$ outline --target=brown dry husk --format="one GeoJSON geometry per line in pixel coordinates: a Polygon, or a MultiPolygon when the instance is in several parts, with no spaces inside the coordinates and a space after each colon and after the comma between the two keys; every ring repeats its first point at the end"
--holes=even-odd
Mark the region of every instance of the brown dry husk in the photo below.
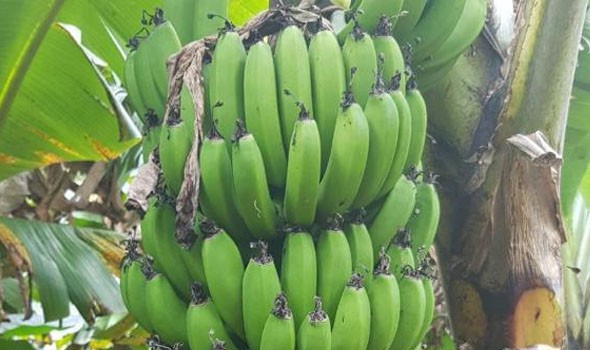
{"type": "MultiPolygon", "coordinates": [[[[200,171],[198,161],[199,148],[203,135],[202,125],[204,114],[204,103],[205,89],[202,76],[203,59],[212,54],[217,40],[217,36],[210,36],[188,44],[168,60],[169,86],[166,109],[163,124],[169,117],[170,111],[179,105],[181,89],[187,87],[194,103],[195,109],[194,141],[185,164],[183,184],[176,200],[176,237],[179,242],[185,244],[190,244],[190,237],[192,233],[194,220],[198,206],[200,171]]],[[[273,36],[287,25],[296,25],[307,32],[315,32],[321,29],[332,29],[331,24],[319,14],[309,9],[284,7],[262,12],[237,30],[246,46],[253,43],[259,37],[273,36]]],[[[156,157],[151,155],[147,163],[140,170],[137,177],[131,187],[126,205],[130,209],[145,213],[148,206],[147,198],[153,194],[161,171],[156,157]]]]}

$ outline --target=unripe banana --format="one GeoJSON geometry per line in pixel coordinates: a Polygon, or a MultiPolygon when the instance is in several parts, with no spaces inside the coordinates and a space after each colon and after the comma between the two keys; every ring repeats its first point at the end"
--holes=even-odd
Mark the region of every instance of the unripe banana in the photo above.
{"type": "Polygon", "coordinates": [[[244,326],[242,312],[242,280],[244,273],[244,267],[238,247],[226,232],[214,226],[211,222],[203,221],[201,225],[201,230],[206,236],[202,248],[202,255],[204,271],[212,299],[218,309],[220,315],[234,333],[244,339],[244,326]]]}
{"type": "MultiPolygon", "coordinates": [[[[359,5],[355,13],[353,20],[349,22],[345,28],[338,34],[339,38],[342,38],[354,30],[354,26],[358,25],[363,31],[370,33],[374,33],[378,25],[379,19],[381,16],[385,16],[391,19],[394,26],[398,16],[403,6],[404,0],[390,0],[386,1],[380,0],[363,0],[359,5]]],[[[414,0],[406,0],[410,2],[414,0]]]]}
{"type": "MultiPolygon", "coordinates": [[[[320,180],[321,164],[321,147],[320,136],[316,122],[311,118],[303,106],[300,116],[296,122],[290,144],[284,202],[283,208],[286,220],[290,225],[309,226],[314,222],[318,200],[320,180]]],[[[299,315],[295,310],[296,320],[300,320],[299,315]]],[[[291,298],[287,293],[287,295],[293,306],[291,298]]]]}
{"type": "Polygon", "coordinates": [[[261,338],[260,346],[260,350],[272,350],[277,349],[294,350],[296,340],[294,322],[291,310],[289,308],[286,297],[282,292],[275,299],[273,308],[265,323],[261,338]]]}
{"type": "Polygon", "coordinates": [[[415,77],[410,77],[407,86],[406,98],[410,111],[412,120],[411,125],[411,134],[409,150],[405,165],[405,170],[413,166],[415,167],[420,163],[426,140],[427,118],[426,105],[423,97],[417,87],[415,77]]]}
{"type": "Polygon", "coordinates": [[[236,204],[238,211],[245,222],[250,232],[258,238],[275,238],[278,234],[276,228],[278,218],[275,207],[271,198],[266,177],[264,163],[256,141],[253,135],[246,132],[242,122],[238,120],[236,131],[234,135],[232,150],[232,170],[236,204]]]}
{"type": "Polygon", "coordinates": [[[384,183],[376,198],[382,197],[391,191],[398,181],[404,170],[410,146],[412,131],[412,118],[409,106],[404,95],[400,89],[401,74],[396,74],[392,79],[389,92],[393,99],[397,107],[399,122],[399,129],[395,155],[388,174],[384,183]]]}
{"type": "MultiPolygon", "coordinates": [[[[326,171],[320,183],[317,211],[317,215],[320,219],[324,219],[330,215],[343,212],[349,208],[353,201],[361,184],[369,149],[369,128],[367,120],[359,104],[355,103],[351,93],[347,92],[338,115],[334,132],[331,152],[326,171]]],[[[329,304],[325,299],[327,305],[329,304]]]]}
{"type": "Polygon", "coordinates": [[[388,350],[393,342],[398,326],[400,311],[400,294],[398,284],[395,278],[389,271],[390,259],[385,253],[385,249],[382,249],[379,260],[375,268],[373,279],[368,289],[368,295],[371,307],[371,331],[369,340],[368,349],[381,350],[388,350]]]}
{"type": "Polygon", "coordinates": [[[224,26],[224,18],[227,18],[228,14],[228,8],[229,0],[201,0],[197,1],[192,1],[194,4],[194,11],[191,17],[193,21],[193,40],[198,40],[204,37],[214,34],[224,26]]]}
{"type": "Polygon", "coordinates": [[[410,180],[403,175],[396,185],[387,196],[384,202],[369,227],[369,231],[373,245],[373,249],[374,257],[378,257],[381,247],[387,247],[390,241],[398,230],[404,227],[412,214],[414,209],[416,194],[416,185],[410,180]]]}
{"type": "Polygon", "coordinates": [[[285,94],[286,90],[293,96],[307,107],[309,112],[313,115],[312,91],[310,67],[309,60],[301,58],[308,58],[307,45],[302,31],[296,26],[288,26],[280,32],[277,38],[274,55],[277,81],[279,96],[278,94],[279,108],[282,128],[283,144],[288,148],[295,122],[299,114],[299,109],[293,102],[292,97],[285,94]]]}
{"type": "Polygon", "coordinates": [[[249,240],[249,235],[247,231],[246,225],[239,215],[236,205],[231,161],[226,142],[218,132],[216,126],[212,125],[209,133],[205,138],[200,148],[199,162],[201,179],[199,196],[200,204],[204,214],[229,233],[235,240],[240,242],[249,240]]]}
{"type": "Polygon", "coordinates": [[[122,295],[128,310],[138,324],[148,332],[152,332],[154,329],[150,321],[144,293],[146,286],[146,278],[142,271],[144,259],[135,252],[131,252],[128,260],[124,264],[122,268],[122,275],[121,281],[122,295]]]}
{"type": "Polygon", "coordinates": [[[404,271],[410,268],[413,270],[416,266],[414,256],[411,248],[412,244],[410,239],[411,233],[405,229],[399,229],[391,241],[388,247],[386,247],[386,253],[390,258],[390,270],[399,282],[404,276],[404,271]]]}
{"type": "Polygon", "coordinates": [[[354,97],[360,106],[364,108],[367,102],[374,81],[374,77],[377,71],[377,56],[372,38],[358,27],[355,27],[354,31],[346,37],[342,50],[345,65],[347,81],[354,97]]]}
{"type": "Polygon", "coordinates": [[[145,123],[145,116],[147,109],[141,97],[139,88],[134,69],[136,52],[133,50],[127,55],[124,66],[123,79],[123,83],[127,91],[128,95],[128,101],[133,109],[136,111],[140,119],[145,123]]]}
{"type": "Polygon", "coordinates": [[[212,73],[209,78],[209,97],[211,105],[218,105],[218,108],[212,108],[212,118],[224,139],[229,140],[232,135],[237,118],[242,118],[244,114],[243,91],[244,85],[243,80],[244,68],[247,56],[244,46],[238,33],[231,31],[226,31],[218,39],[212,59],[212,73]]]}
{"type": "Polygon", "coordinates": [[[189,239],[188,245],[186,248],[182,248],[182,252],[181,256],[185,266],[189,274],[193,281],[196,281],[200,284],[205,288],[207,287],[205,274],[203,265],[202,252],[203,241],[204,237],[201,235],[192,235],[189,239]]]}
{"type": "Polygon", "coordinates": [[[333,134],[339,109],[340,101],[346,89],[346,75],[344,61],[341,50],[336,37],[332,31],[328,30],[324,30],[315,34],[312,38],[309,45],[309,58],[310,62],[314,112],[314,116],[320,133],[322,156],[322,169],[326,168],[331,150],[333,134]]]}
{"type": "Polygon", "coordinates": [[[317,286],[318,294],[324,302],[324,308],[331,320],[333,320],[343,291],[352,271],[352,261],[350,248],[344,232],[339,228],[339,224],[335,220],[330,227],[323,230],[319,238],[316,251],[318,271],[318,282],[317,286]]]}
{"type": "Polygon", "coordinates": [[[419,346],[424,337],[430,329],[434,315],[435,299],[432,281],[430,278],[423,278],[422,281],[423,286],[425,295],[425,308],[424,319],[418,336],[412,347],[409,348],[412,349],[419,346]]]}
{"type": "Polygon", "coordinates": [[[298,350],[331,350],[331,329],[330,320],[328,316],[322,308],[322,303],[320,297],[315,297],[314,300],[315,306],[314,310],[308,313],[300,327],[298,328],[296,345],[298,350]]]}
{"type": "Polygon", "coordinates": [[[188,137],[186,129],[185,122],[176,117],[171,117],[166,122],[160,134],[159,152],[160,156],[160,164],[164,177],[164,181],[168,188],[175,197],[178,195],[184,178],[184,167],[192,145],[192,140],[188,137]]]}
{"type": "Polygon", "coordinates": [[[393,36],[399,40],[403,40],[405,43],[412,32],[412,31],[420,19],[425,6],[428,0],[406,0],[403,4],[401,11],[401,15],[398,20],[393,29],[393,36]]]}
{"type": "Polygon", "coordinates": [[[351,251],[352,265],[353,271],[361,275],[368,284],[372,274],[374,263],[373,252],[373,248],[370,235],[363,221],[364,219],[364,213],[362,212],[353,213],[351,221],[344,226],[344,231],[351,251]]]}
{"type": "Polygon", "coordinates": [[[406,265],[403,270],[401,276],[398,280],[398,285],[400,293],[400,300],[402,301],[400,309],[400,316],[398,328],[393,342],[390,348],[392,350],[411,350],[412,346],[419,338],[425,314],[425,297],[424,288],[419,276],[412,268],[406,265]]]}
{"type": "MultiPolygon", "coordinates": [[[[154,126],[148,128],[142,139],[142,156],[145,163],[149,160],[151,152],[159,145],[162,126],[158,125],[154,126]]],[[[157,118],[151,109],[146,113],[146,120],[150,119],[155,118],[157,123],[157,118]]]]}
{"type": "Polygon", "coordinates": [[[359,188],[352,206],[354,208],[364,207],[372,202],[378,194],[382,187],[389,173],[396,152],[399,124],[399,118],[397,108],[392,98],[385,90],[382,74],[377,73],[374,85],[365,108],[364,113],[369,125],[369,147],[368,156],[361,184],[359,188]]]}
{"type": "Polygon", "coordinates": [[[286,296],[289,301],[293,315],[295,326],[297,330],[307,315],[313,309],[317,286],[317,265],[316,254],[313,239],[310,233],[301,231],[296,231],[288,233],[284,241],[281,265],[281,284],[286,296]]]}
{"type": "MultiPolygon", "coordinates": [[[[157,210],[158,202],[155,197],[150,197],[148,200],[148,208],[143,217],[140,223],[141,233],[141,244],[144,255],[155,259],[157,253],[158,237],[157,239],[158,230],[156,227],[158,208],[157,210]]],[[[159,262],[154,260],[153,265],[156,270],[163,271],[162,267],[159,262]]]]}
{"type": "Polygon", "coordinates": [[[166,101],[168,93],[168,76],[167,61],[169,57],[179,51],[182,46],[174,28],[170,21],[164,21],[162,24],[157,22],[155,27],[144,44],[148,45],[150,49],[150,53],[149,55],[151,72],[154,78],[155,84],[159,94],[166,101]]]}
{"type": "Polygon", "coordinates": [[[410,217],[406,226],[411,232],[413,244],[413,251],[415,256],[420,248],[428,249],[433,243],[437,230],[440,217],[440,205],[434,182],[436,177],[432,176],[417,185],[416,199],[416,203],[413,211],[413,215],[410,217]]]}
{"type": "Polygon", "coordinates": [[[259,242],[253,245],[258,248],[259,252],[257,256],[250,259],[245,271],[243,278],[243,289],[242,294],[244,327],[247,343],[251,349],[260,349],[261,338],[266,321],[270,312],[272,311],[274,300],[281,291],[281,286],[276,268],[272,257],[267,253],[268,245],[264,242],[259,242]]]}
{"type": "MultiPolygon", "coordinates": [[[[396,74],[401,73],[401,80],[400,84],[402,93],[405,94],[405,86],[406,80],[404,55],[397,41],[391,34],[391,30],[392,26],[391,21],[387,16],[381,16],[376,32],[372,39],[378,59],[383,54],[383,60],[378,60],[378,69],[382,72],[383,78],[385,82],[390,82],[396,74]]],[[[408,1],[404,1],[405,5],[408,1]]]]}
{"type": "Polygon", "coordinates": [[[149,263],[144,265],[144,272],[147,278],[147,282],[145,288],[145,300],[147,307],[149,319],[155,333],[168,344],[173,344],[177,342],[188,343],[187,335],[186,318],[187,305],[176,295],[172,286],[165,276],[159,273],[153,271],[149,263]]]}
{"type": "Polygon", "coordinates": [[[222,320],[218,313],[216,306],[208,297],[201,285],[197,283],[192,286],[192,299],[187,311],[186,320],[188,339],[188,344],[191,349],[211,349],[212,337],[217,340],[223,341],[226,349],[236,350],[238,349],[234,344],[226,331],[222,320]]]}
{"type": "Polygon", "coordinates": [[[190,287],[192,283],[192,279],[184,264],[182,257],[183,252],[175,237],[176,226],[175,222],[176,218],[175,210],[169,204],[160,202],[150,210],[155,210],[152,232],[146,232],[145,235],[153,237],[156,247],[156,251],[153,258],[161,264],[162,270],[173,285],[175,289],[184,300],[190,300],[190,287]]]}
{"type": "Polygon", "coordinates": [[[244,82],[244,106],[246,127],[255,137],[264,161],[266,173],[269,184],[279,188],[284,187],[287,168],[287,161],[281,133],[281,124],[277,97],[275,93],[277,90],[274,61],[271,46],[262,40],[250,47],[245,65],[244,82]]]}
{"type": "Polygon", "coordinates": [[[163,6],[164,14],[173,25],[180,41],[184,45],[199,38],[193,38],[193,19],[194,7],[196,2],[192,0],[163,0],[163,6]]]}
{"type": "Polygon", "coordinates": [[[150,57],[152,48],[149,42],[149,37],[142,41],[137,48],[135,55],[134,73],[141,99],[143,102],[146,109],[153,109],[157,121],[154,125],[160,125],[164,116],[165,100],[165,96],[161,96],[156,86],[155,78],[151,68],[152,60],[150,57]]]}
{"type": "Polygon", "coordinates": [[[419,20],[408,39],[414,48],[412,61],[417,64],[421,63],[440,48],[452,33],[463,13],[465,7],[468,0],[452,0],[448,1],[434,1],[427,3],[419,20]]]}
{"type": "Polygon", "coordinates": [[[357,274],[353,274],[343,291],[334,320],[331,334],[332,338],[332,349],[348,349],[352,350],[367,349],[371,328],[371,308],[368,296],[362,282],[364,278],[357,274]]]}

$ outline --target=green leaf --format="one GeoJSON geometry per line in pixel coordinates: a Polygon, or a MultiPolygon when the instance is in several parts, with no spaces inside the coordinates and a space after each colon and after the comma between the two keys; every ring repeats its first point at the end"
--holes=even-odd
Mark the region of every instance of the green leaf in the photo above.
{"type": "Polygon", "coordinates": [[[32,345],[25,341],[17,341],[2,339],[0,339],[0,349],[21,350],[37,350],[32,345]]]}
{"type": "Polygon", "coordinates": [[[18,94],[11,108],[0,127],[0,180],[25,170],[63,161],[90,160],[111,160],[138,141],[136,140],[120,141],[119,128],[114,109],[94,67],[67,31],[58,25],[54,25],[50,29],[26,75],[18,94]]]}
{"type": "Polygon", "coordinates": [[[6,331],[2,335],[3,338],[8,339],[14,337],[20,337],[39,336],[46,335],[50,332],[56,330],[61,330],[63,329],[58,327],[47,325],[39,325],[35,326],[29,325],[19,325],[19,326],[6,331]]]}
{"type": "Polygon", "coordinates": [[[236,25],[241,26],[253,17],[269,7],[269,0],[230,0],[229,9],[229,16],[231,21],[236,25]]]}
{"type": "Polygon", "coordinates": [[[1,24],[0,41],[0,126],[18,91],[24,76],[46,33],[62,4],[64,0],[31,1],[13,0],[0,1],[0,11],[3,15],[1,24]]]}
{"type": "Polygon", "coordinates": [[[16,219],[0,218],[0,233],[6,229],[21,241],[31,260],[34,280],[38,288],[44,312],[46,323],[69,315],[68,304],[69,300],[76,306],[82,316],[88,321],[94,317],[93,311],[97,305],[104,307],[104,311],[121,312],[125,310],[120,297],[118,283],[101,260],[97,253],[79,238],[75,229],[70,226],[52,224],[16,219]]]}
{"type": "Polygon", "coordinates": [[[21,298],[20,293],[19,285],[17,279],[13,278],[5,278],[1,280],[1,287],[4,293],[4,301],[5,305],[9,306],[13,311],[18,313],[23,311],[23,303],[21,298]]]}

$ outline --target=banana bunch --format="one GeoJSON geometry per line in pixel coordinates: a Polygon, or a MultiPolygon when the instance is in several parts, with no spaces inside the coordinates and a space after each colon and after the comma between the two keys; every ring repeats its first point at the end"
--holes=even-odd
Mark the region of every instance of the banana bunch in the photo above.
{"type": "Polygon", "coordinates": [[[211,27],[196,34],[196,27],[205,26],[202,14],[215,14],[215,8],[196,9],[209,1],[164,1],[172,21],[164,21],[160,10],[153,16],[154,30],[130,54],[125,68],[131,106],[152,125],[143,146],[155,155],[160,170],[158,186],[149,199],[149,206],[141,222],[141,241],[130,244],[121,268],[121,293],[129,311],[141,327],[154,335],[149,344],[189,349],[416,349],[427,331],[433,318],[434,302],[429,267],[423,260],[434,240],[441,213],[434,177],[419,171],[426,138],[427,113],[414,70],[408,68],[398,40],[392,34],[394,17],[404,6],[404,1],[389,1],[386,9],[377,8],[385,1],[355,1],[360,16],[338,34],[328,29],[310,32],[290,23],[272,37],[259,37],[244,43],[232,24],[217,16],[205,16],[221,20],[217,43],[204,67],[205,136],[199,140],[199,209],[192,236],[181,244],[175,239],[176,201],[183,181],[186,162],[195,139],[194,103],[184,88],[176,106],[169,106],[168,119],[161,121],[167,93],[166,60],[186,42],[211,32],[211,27]],[[200,11],[193,22],[185,18],[188,11],[200,11]]]}
{"type": "Polygon", "coordinates": [[[355,25],[372,34],[379,31],[379,22],[380,16],[385,16],[391,19],[393,30],[393,35],[401,45],[409,48],[411,52],[412,69],[416,72],[421,88],[426,90],[446,75],[454,65],[461,54],[466,51],[478,36],[484,27],[487,11],[487,2],[483,0],[457,0],[441,1],[419,0],[393,0],[389,1],[373,0],[359,0],[351,1],[332,0],[333,4],[342,8],[334,17],[349,19],[344,24],[334,23],[335,27],[340,29],[338,35],[341,43],[345,42],[346,37],[353,29],[355,25]]]}

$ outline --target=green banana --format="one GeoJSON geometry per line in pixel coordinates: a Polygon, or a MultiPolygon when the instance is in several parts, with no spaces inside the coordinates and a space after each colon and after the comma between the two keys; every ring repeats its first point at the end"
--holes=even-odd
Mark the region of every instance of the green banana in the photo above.
{"type": "Polygon", "coordinates": [[[426,104],[422,95],[417,88],[417,84],[413,76],[408,80],[406,98],[410,111],[412,120],[411,125],[411,133],[409,150],[405,165],[405,170],[413,166],[415,167],[420,163],[426,140],[427,118],[426,104]]]}
{"type": "Polygon", "coordinates": [[[296,230],[292,232],[288,233],[284,241],[281,265],[281,282],[282,288],[286,296],[290,303],[296,329],[298,329],[308,313],[313,309],[317,286],[317,265],[316,254],[313,239],[310,233],[296,230]]]}
{"type": "Polygon", "coordinates": [[[188,338],[188,344],[191,349],[211,349],[212,337],[223,342],[226,349],[231,350],[239,349],[234,345],[225,328],[222,320],[217,310],[216,306],[207,296],[201,284],[195,283],[192,288],[192,298],[186,314],[186,322],[188,338]]]}
{"type": "Polygon", "coordinates": [[[322,308],[322,303],[320,297],[314,297],[314,303],[315,305],[314,310],[309,312],[301,325],[298,329],[296,343],[297,350],[331,350],[331,331],[330,320],[328,316],[322,308]]]}
{"type": "Polygon", "coordinates": [[[296,26],[292,25],[285,28],[278,35],[275,46],[274,57],[278,90],[279,111],[281,120],[283,143],[285,147],[288,147],[295,123],[299,114],[299,108],[293,103],[292,96],[304,104],[308,109],[309,113],[313,115],[313,105],[312,101],[310,63],[308,59],[294,59],[295,57],[300,58],[308,58],[308,51],[303,32],[296,26]],[[289,92],[291,96],[284,93],[285,91],[289,92]]]}
{"type": "Polygon", "coordinates": [[[229,0],[200,0],[198,1],[192,1],[194,4],[194,11],[191,17],[193,21],[193,40],[198,40],[204,37],[214,34],[224,26],[224,19],[228,17],[228,10],[229,0]]]}
{"type": "Polygon", "coordinates": [[[239,215],[236,205],[231,160],[225,140],[222,137],[213,123],[208,134],[203,141],[200,150],[199,160],[200,168],[200,190],[199,195],[201,208],[206,216],[211,219],[220,227],[227,231],[235,240],[240,242],[249,240],[249,235],[247,231],[246,225],[239,215]]]}
{"type": "Polygon", "coordinates": [[[219,130],[224,139],[229,140],[232,135],[235,125],[236,119],[242,118],[244,114],[243,89],[244,68],[247,56],[244,46],[238,33],[229,30],[229,27],[218,39],[212,59],[212,71],[209,77],[209,97],[211,105],[217,105],[217,108],[212,108],[212,120],[216,123],[219,130]]]}
{"type": "Polygon", "coordinates": [[[173,196],[176,197],[180,191],[184,177],[184,170],[186,161],[192,146],[192,140],[188,137],[185,122],[176,117],[171,116],[167,120],[160,134],[159,152],[160,158],[160,164],[164,177],[164,181],[173,196]]]}
{"type": "Polygon", "coordinates": [[[264,327],[269,314],[273,308],[273,304],[276,297],[281,291],[281,286],[276,268],[272,257],[268,253],[268,245],[261,241],[253,244],[259,251],[258,255],[250,259],[245,271],[242,284],[243,288],[242,293],[244,327],[247,343],[251,349],[260,349],[261,339],[264,327]]]}
{"type": "Polygon", "coordinates": [[[399,129],[395,155],[387,176],[383,185],[376,198],[381,198],[391,191],[398,181],[404,170],[410,146],[412,131],[412,117],[408,103],[400,88],[401,74],[396,74],[392,80],[391,83],[389,92],[395,103],[398,111],[399,123],[399,129]]]}
{"type": "Polygon", "coordinates": [[[371,203],[378,195],[388,175],[396,153],[399,125],[399,118],[397,108],[393,99],[385,90],[382,74],[378,72],[375,83],[370,95],[364,111],[365,116],[368,122],[369,130],[369,149],[368,156],[361,184],[352,205],[353,209],[363,207],[371,203]]]}
{"type": "Polygon", "coordinates": [[[430,328],[434,317],[435,299],[432,281],[430,278],[423,278],[422,282],[425,295],[425,308],[424,319],[417,339],[414,343],[410,349],[417,347],[419,345],[430,328]]]}
{"type": "Polygon", "coordinates": [[[463,12],[451,34],[437,51],[432,53],[430,58],[419,65],[425,70],[434,67],[440,66],[447,62],[451,61],[465,51],[475,40],[479,35],[485,24],[487,9],[487,1],[483,0],[470,0],[466,2],[463,12]]]}
{"type": "Polygon", "coordinates": [[[194,140],[195,130],[195,110],[194,103],[186,85],[183,85],[183,88],[180,93],[179,110],[180,119],[183,121],[187,139],[188,139],[192,142],[194,140]]]}
{"type": "Polygon", "coordinates": [[[400,309],[400,315],[398,328],[390,350],[410,350],[415,342],[420,340],[420,332],[424,321],[426,304],[424,288],[419,276],[412,268],[406,265],[402,270],[401,276],[398,280],[401,304],[400,309]]]}
{"type": "Polygon", "coordinates": [[[123,79],[123,83],[127,91],[128,97],[128,101],[132,107],[137,113],[142,122],[146,123],[145,116],[147,112],[144,102],[141,98],[140,91],[136,77],[134,69],[135,61],[135,57],[136,53],[134,49],[127,55],[124,65],[123,79]]]}
{"type": "MultiPolygon", "coordinates": [[[[401,74],[400,88],[403,94],[405,94],[405,86],[406,80],[404,55],[397,41],[391,34],[391,22],[388,17],[382,16],[375,34],[372,39],[378,59],[378,69],[382,74],[385,82],[390,82],[397,73],[401,74]],[[383,55],[383,60],[379,59],[380,55],[383,55]]],[[[403,3],[416,2],[408,0],[403,3]]]]}
{"type": "MultiPolygon", "coordinates": [[[[148,200],[148,208],[143,217],[140,223],[141,235],[141,243],[143,252],[146,257],[154,258],[157,254],[158,237],[157,236],[158,229],[156,229],[156,224],[159,210],[157,209],[158,203],[157,199],[151,196],[148,200]]],[[[159,271],[163,271],[162,267],[158,261],[153,261],[154,268],[159,271]]]]}
{"type": "Polygon", "coordinates": [[[383,248],[380,254],[379,260],[375,268],[373,279],[368,288],[368,296],[370,301],[371,311],[371,331],[367,349],[382,350],[388,350],[393,342],[398,326],[400,314],[400,294],[398,284],[395,278],[389,271],[390,259],[385,253],[383,248]]]}
{"type": "Polygon", "coordinates": [[[198,38],[193,38],[193,15],[196,2],[192,0],[163,0],[163,6],[164,14],[173,25],[175,30],[182,45],[184,45],[198,38]]]}
{"type": "Polygon", "coordinates": [[[204,220],[201,224],[201,231],[206,235],[202,247],[202,258],[205,275],[211,295],[212,299],[216,306],[221,317],[228,325],[233,332],[244,339],[244,325],[242,313],[242,280],[244,273],[244,267],[239,249],[230,236],[224,231],[214,226],[211,222],[204,220]]]}
{"type": "MultiPolygon", "coordinates": [[[[171,22],[167,21],[160,23],[156,21],[156,25],[144,44],[149,46],[150,50],[149,56],[151,73],[152,73],[156,87],[160,96],[166,101],[168,93],[168,76],[167,61],[170,56],[180,51],[182,46],[171,22]]],[[[142,72],[145,74],[148,72],[142,72]]]]}
{"type": "Polygon", "coordinates": [[[414,269],[416,265],[413,253],[412,254],[410,231],[405,229],[399,229],[392,239],[388,247],[384,247],[386,250],[386,254],[391,258],[390,266],[390,270],[399,282],[404,276],[405,269],[409,268],[414,269]]]}
{"type": "Polygon", "coordinates": [[[124,264],[121,271],[121,288],[122,296],[129,312],[138,324],[148,332],[152,332],[154,329],[150,321],[144,293],[146,285],[146,278],[142,271],[144,259],[135,252],[131,252],[128,259],[124,264]]]}
{"type": "Polygon", "coordinates": [[[135,55],[135,61],[133,66],[139,92],[141,99],[143,102],[146,109],[152,109],[157,117],[155,125],[160,125],[164,116],[165,101],[165,96],[161,96],[156,85],[155,77],[152,71],[152,58],[150,57],[153,49],[148,37],[141,42],[137,48],[135,55]]]}
{"type": "Polygon", "coordinates": [[[322,156],[321,154],[322,166],[322,171],[326,167],[330,153],[332,142],[333,133],[339,109],[340,100],[343,94],[346,90],[346,75],[344,62],[341,49],[334,33],[329,30],[324,30],[315,34],[311,39],[309,46],[309,52],[314,112],[314,116],[320,133],[322,156]]]}
{"type": "Polygon", "coordinates": [[[416,72],[418,83],[422,92],[427,91],[431,89],[438,83],[442,81],[456,65],[458,60],[464,56],[460,55],[448,61],[436,66],[426,68],[425,70],[423,67],[416,67],[416,72]]]}
{"type": "Polygon", "coordinates": [[[407,39],[409,43],[413,46],[413,51],[412,62],[417,65],[426,59],[440,48],[451,34],[459,21],[463,13],[468,0],[451,0],[449,1],[431,1],[427,3],[421,15],[420,19],[412,31],[411,35],[407,39]]]}
{"type": "Polygon", "coordinates": [[[370,283],[370,279],[374,265],[373,248],[370,235],[363,221],[364,219],[364,213],[361,211],[352,214],[352,220],[344,226],[344,230],[351,252],[352,265],[353,271],[362,275],[365,280],[370,283]]]}
{"type": "MultiPolygon", "coordinates": [[[[295,124],[290,144],[288,160],[287,175],[283,208],[286,221],[291,225],[310,226],[314,222],[318,200],[321,170],[321,145],[320,136],[316,122],[309,115],[302,105],[302,109],[299,117],[295,124]]],[[[296,320],[299,320],[299,315],[296,310],[296,320]]],[[[287,295],[291,301],[293,303],[289,295],[287,295]]]]}
{"type": "Polygon", "coordinates": [[[179,342],[188,343],[186,320],[187,305],[176,294],[172,286],[163,274],[155,272],[147,262],[144,266],[144,272],[147,278],[147,282],[145,286],[145,298],[149,319],[155,333],[164,341],[169,344],[173,344],[179,342]]]}
{"type": "Polygon", "coordinates": [[[270,196],[263,159],[254,136],[246,131],[242,121],[238,120],[236,129],[233,140],[232,155],[232,170],[236,204],[237,209],[249,230],[253,234],[258,238],[263,238],[268,239],[277,237],[278,234],[276,228],[278,218],[274,204],[270,196]]]}
{"type": "Polygon", "coordinates": [[[397,18],[402,9],[404,1],[414,1],[412,0],[390,0],[386,1],[380,0],[363,0],[359,5],[355,12],[352,20],[347,25],[338,35],[341,41],[344,41],[344,37],[354,30],[354,26],[359,26],[364,31],[368,33],[374,33],[378,25],[381,15],[391,19],[393,26],[397,22],[397,18]]]}
{"type": "Polygon", "coordinates": [[[374,81],[374,77],[377,71],[377,56],[373,42],[370,36],[364,32],[357,26],[351,34],[347,36],[342,49],[342,53],[344,60],[347,80],[354,97],[360,106],[364,108],[367,102],[374,81]]]}
{"type": "Polygon", "coordinates": [[[403,4],[401,11],[401,15],[398,20],[393,29],[393,36],[399,40],[406,41],[411,34],[419,20],[426,5],[429,0],[406,0],[403,4]]]}
{"type": "Polygon", "coordinates": [[[189,272],[189,274],[193,281],[196,281],[202,285],[206,288],[207,287],[205,273],[203,265],[202,253],[203,239],[204,239],[202,235],[193,235],[189,240],[187,248],[182,248],[182,252],[181,256],[187,271],[189,272]]]}
{"type": "Polygon", "coordinates": [[[373,245],[374,257],[378,257],[381,247],[387,247],[390,241],[398,230],[404,227],[414,210],[416,194],[416,185],[410,180],[403,175],[387,196],[385,200],[369,227],[369,232],[373,245]]]}
{"type": "Polygon", "coordinates": [[[281,133],[281,124],[277,97],[275,93],[277,90],[273,55],[270,45],[262,40],[250,47],[245,65],[244,80],[244,106],[246,127],[254,136],[259,146],[265,166],[266,174],[269,184],[279,188],[284,187],[287,168],[287,161],[281,133]]]}
{"type": "Polygon", "coordinates": [[[162,272],[165,273],[177,292],[182,296],[184,300],[190,300],[190,287],[192,283],[192,278],[185,266],[182,257],[183,252],[175,237],[176,226],[175,222],[176,218],[175,210],[169,204],[161,202],[151,209],[155,211],[155,216],[152,227],[148,227],[154,232],[146,232],[147,236],[151,236],[155,242],[156,248],[154,258],[162,268],[162,272]]]}
{"type": "Polygon", "coordinates": [[[435,176],[431,176],[416,186],[417,190],[416,195],[416,201],[412,216],[409,219],[406,226],[411,232],[413,243],[413,251],[415,255],[421,247],[428,249],[432,244],[436,234],[440,217],[440,204],[436,190],[434,186],[435,176]]]}
{"type": "Polygon", "coordinates": [[[284,293],[279,293],[279,294],[274,301],[274,306],[265,323],[260,342],[260,350],[272,350],[276,349],[295,350],[296,340],[294,321],[292,313],[289,307],[284,293]]]}
{"type": "MultiPolygon", "coordinates": [[[[160,137],[162,126],[158,124],[157,126],[149,127],[147,131],[144,135],[142,141],[142,156],[145,163],[149,160],[150,154],[158,145],[160,141],[160,137]]],[[[149,119],[154,118],[155,114],[150,112],[154,111],[150,109],[146,114],[146,118],[149,119]]]]}
{"type": "Polygon", "coordinates": [[[333,323],[331,336],[332,340],[332,349],[348,349],[352,350],[367,349],[371,328],[371,308],[368,296],[363,284],[363,280],[362,276],[355,273],[351,277],[343,291],[338,306],[335,318],[333,323]]]}
{"type": "Polygon", "coordinates": [[[331,152],[326,171],[320,183],[317,211],[316,215],[323,219],[335,213],[341,213],[350,207],[354,200],[362,180],[369,149],[369,128],[367,120],[359,104],[355,103],[350,91],[348,91],[341,105],[341,109],[337,117],[331,152]]]}
{"type": "Polygon", "coordinates": [[[344,232],[339,228],[340,224],[334,219],[330,226],[322,231],[318,240],[316,249],[318,278],[317,288],[318,294],[324,302],[324,307],[330,319],[334,319],[340,298],[352,271],[352,261],[350,248],[344,232]]]}

